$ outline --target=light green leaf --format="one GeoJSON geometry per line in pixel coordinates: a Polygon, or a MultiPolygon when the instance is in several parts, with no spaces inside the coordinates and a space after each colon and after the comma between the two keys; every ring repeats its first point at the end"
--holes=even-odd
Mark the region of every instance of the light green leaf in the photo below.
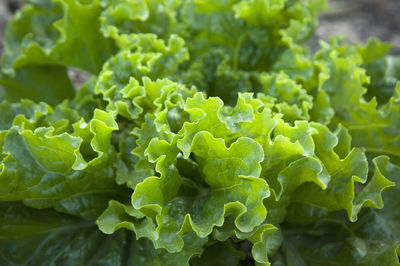
{"type": "MultiPolygon", "coordinates": [[[[36,120],[27,120],[22,114],[18,116],[13,127],[2,134],[1,150],[4,155],[1,164],[0,180],[1,184],[0,201],[16,201],[23,200],[25,204],[39,209],[53,207],[59,211],[82,216],[91,216],[100,214],[105,208],[109,198],[122,199],[129,197],[125,188],[117,186],[114,182],[114,172],[110,164],[115,158],[113,149],[110,145],[110,132],[115,129],[115,122],[109,114],[98,111],[90,124],[90,129],[93,135],[90,139],[93,152],[98,152],[98,157],[93,159],[86,165],[80,152],[83,139],[79,136],[70,135],[66,133],[54,134],[54,127],[39,127],[33,131],[30,127],[35,127],[36,120]],[[81,168],[76,171],[72,168],[81,168]]],[[[35,119],[44,120],[42,115],[37,110],[34,114],[29,102],[24,102],[18,107],[29,118],[35,114],[35,119]]],[[[13,105],[17,107],[15,111],[19,112],[17,105],[13,105]]],[[[40,105],[35,109],[40,111],[40,105]]]]}

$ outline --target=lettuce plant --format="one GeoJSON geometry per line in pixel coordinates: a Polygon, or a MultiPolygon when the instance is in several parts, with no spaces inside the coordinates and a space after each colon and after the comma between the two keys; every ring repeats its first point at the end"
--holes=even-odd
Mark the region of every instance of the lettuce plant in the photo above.
{"type": "Polygon", "coordinates": [[[304,43],[317,27],[319,13],[326,7],[323,0],[29,0],[7,26],[4,52],[1,63],[0,152],[0,265],[362,265],[399,265],[400,235],[400,57],[387,55],[392,45],[372,39],[365,45],[345,45],[339,36],[320,44],[320,49],[313,55],[304,43]],[[70,68],[80,69],[92,75],[81,88],[74,87],[67,74],[70,68]]]}

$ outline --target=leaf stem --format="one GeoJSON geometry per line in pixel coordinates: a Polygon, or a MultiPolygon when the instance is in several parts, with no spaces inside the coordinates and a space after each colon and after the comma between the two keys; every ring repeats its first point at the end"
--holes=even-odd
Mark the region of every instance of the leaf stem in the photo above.
{"type": "Polygon", "coordinates": [[[233,66],[233,70],[237,70],[238,68],[239,58],[240,54],[240,50],[245,39],[246,35],[247,34],[242,34],[238,40],[237,44],[234,51],[233,66]]]}

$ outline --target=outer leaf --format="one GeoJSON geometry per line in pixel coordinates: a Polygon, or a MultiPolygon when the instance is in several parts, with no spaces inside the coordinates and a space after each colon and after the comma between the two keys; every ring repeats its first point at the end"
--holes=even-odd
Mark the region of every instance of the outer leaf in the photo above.
{"type": "Polygon", "coordinates": [[[368,165],[365,155],[359,149],[353,149],[342,161],[339,157],[333,150],[337,143],[337,138],[324,127],[322,125],[312,124],[314,128],[318,129],[319,133],[313,136],[316,144],[316,154],[323,163],[327,171],[331,176],[331,180],[327,188],[326,192],[321,190],[316,186],[312,184],[303,186],[297,191],[293,200],[320,206],[329,210],[333,210],[346,209],[349,217],[352,221],[356,220],[358,209],[354,207],[353,203],[354,197],[354,182],[365,183],[367,179],[368,165]]]}
{"type": "Polygon", "coordinates": [[[217,242],[217,243],[208,247],[199,258],[195,258],[190,261],[191,265],[198,266],[205,265],[216,266],[225,264],[234,265],[240,265],[240,260],[244,258],[244,254],[237,250],[235,250],[229,242],[217,242]]]}
{"type": "MultiPolygon", "coordinates": [[[[286,224],[282,228],[284,234],[283,251],[286,257],[286,265],[335,265],[339,264],[348,265],[399,265],[398,257],[398,253],[400,246],[400,237],[398,227],[400,221],[398,213],[392,210],[399,206],[399,185],[398,181],[399,173],[399,168],[389,162],[387,157],[382,156],[374,160],[376,167],[375,175],[367,186],[378,188],[380,185],[377,180],[382,180],[382,173],[387,176],[397,184],[395,188],[388,191],[384,196],[385,208],[378,210],[365,210],[360,213],[359,220],[355,223],[351,223],[345,218],[339,214],[327,216],[326,212],[320,217],[316,216],[318,210],[313,207],[308,207],[316,222],[312,225],[307,226],[291,225],[286,224]]],[[[381,199],[378,199],[379,208],[383,207],[381,199]]],[[[301,215],[307,215],[305,211],[301,215]]],[[[387,179],[385,182],[390,185],[387,179]]]]}
{"type": "MultiPolygon", "coordinates": [[[[124,228],[134,231],[138,239],[139,238],[146,237],[154,242],[157,241],[157,233],[155,225],[152,220],[146,217],[140,212],[130,206],[126,206],[114,201],[110,201],[108,209],[101,215],[97,221],[100,230],[107,234],[112,234],[117,230],[124,228]]],[[[195,255],[199,255],[202,251],[202,246],[208,240],[206,239],[197,238],[193,232],[183,234],[182,238],[185,243],[184,249],[177,253],[169,253],[164,250],[158,249],[159,253],[166,254],[167,263],[179,263],[179,265],[188,265],[189,259],[195,255]]]]}
{"type": "Polygon", "coordinates": [[[341,123],[347,127],[352,135],[353,143],[355,146],[366,147],[366,152],[372,156],[384,154],[389,156],[398,163],[399,157],[399,138],[398,134],[399,128],[399,98],[400,84],[393,90],[393,96],[388,103],[379,108],[376,99],[366,102],[363,96],[367,90],[362,86],[369,81],[364,70],[359,66],[362,58],[353,47],[340,47],[338,43],[334,39],[329,47],[326,43],[323,49],[315,57],[326,60],[321,63],[322,71],[319,77],[324,77],[321,86],[330,96],[332,105],[336,112],[335,123],[341,123]]]}
{"type": "Polygon", "coordinates": [[[16,70],[16,77],[10,77],[6,75],[1,75],[0,80],[0,85],[2,85],[4,89],[4,95],[7,100],[12,101],[18,101],[22,99],[30,99],[37,102],[43,101],[53,105],[57,104],[67,98],[72,98],[75,93],[74,89],[67,75],[65,67],[47,66],[40,67],[36,66],[28,66],[16,70]]]}
{"type": "Polygon", "coordinates": [[[25,118],[26,122],[30,122],[30,123],[35,125],[41,118],[50,113],[53,113],[53,109],[46,104],[42,103],[37,105],[30,101],[26,100],[23,100],[19,103],[10,103],[6,101],[1,102],[0,107],[0,130],[5,131],[12,127],[15,120],[17,116],[21,116],[21,115],[25,118]]]}
{"type": "MultiPolygon", "coordinates": [[[[21,122],[19,128],[13,127],[2,136],[2,153],[6,156],[2,159],[0,177],[1,186],[0,195],[0,201],[15,201],[22,200],[30,206],[38,208],[46,208],[53,207],[62,212],[85,216],[99,215],[105,208],[109,197],[123,200],[126,196],[126,190],[115,185],[114,180],[114,171],[108,164],[114,159],[111,155],[113,151],[110,146],[110,123],[116,123],[111,117],[107,117],[107,113],[98,112],[90,124],[93,135],[91,142],[94,151],[98,153],[98,157],[93,159],[86,165],[79,150],[83,138],[72,136],[66,133],[54,135],[54,128],[39,127],[34,131],[26,128],[36,125],[20,115],[21,122]],[[77,171],[72,168],[81,169],[77,171]],[[51,157],[51,162],[47,159],[51,157]]],[[[36,113],[36,119],[41,116],[36,113]]],[[[28,116],[34,114],[27,112],[28,116]]]]}
{"type": "Polygon", "coordinates": [[[97,73],[100,69],[105,59],[109,57],[113,49],[113,47],[109,40],[102,37],[100,33],[100,24],[98,19],[100,12],[100,0],[95,0],[85,3],[80,2],[80,0],[55,0],[47,6],[40,6],[28,5],[21,10],[18,15],[11,23],[7,30],[5,41],[6,47],[6,51],[2,60],[3,72],[12,77],[14,74],[14,70],[24,66],[33,65],[52,65],[71,66],[82,69],[92,73],[97,73]],[[87,28],[94,29],[88,32],[87,28]],[[35,24],[30,22],[35,20],[35,24]]]}
{"type": "Polygon", "coordinates": [[[183,254],[171,255],[164,251],[155,251],[149,241],[144,239],[136,240],[133,233],[125,230],[121,230],[113,235],[106,235],[100,232],[91,220],[84,220],[74,217],[65,215],[49,210],[37,210],[26,207],[19,203],[0,203],[0,215],[2,219],[0,223],[0,263],[16,265],[57,265],[61,264],[86,265],[110,265],[115,266],[148,264],[149,265],[183,265],[185,261],[183,254]]]}

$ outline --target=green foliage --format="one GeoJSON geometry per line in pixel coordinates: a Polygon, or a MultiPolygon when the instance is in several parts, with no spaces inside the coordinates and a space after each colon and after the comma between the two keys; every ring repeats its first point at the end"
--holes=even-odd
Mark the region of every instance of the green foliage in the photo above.
{"type": "Polygon", "coordinates": [[[387,55],[392,45],[373,39],[366,45],[342,45],[341,39],[333,38],[329,43],[321,42],[319,51],[312,55],[303,43],[316,29],[319,14],[325,7],[325,0],[166,0],[30,0],[15,16],[7,28],[4,53],[1,61],[0,148],[0,265],[248,265],[399,265],[400,245],[400,94],[400,57],[387,55]],[[81,88],[74,88],[67,74],[68,68],[77,68],[93,75],[81,88]]]}

